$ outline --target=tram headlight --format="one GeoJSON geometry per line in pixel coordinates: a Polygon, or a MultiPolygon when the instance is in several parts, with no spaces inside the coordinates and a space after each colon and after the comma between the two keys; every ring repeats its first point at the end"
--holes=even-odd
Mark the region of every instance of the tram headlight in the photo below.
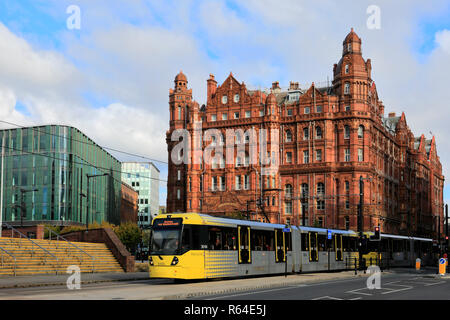
{"type": "Polygon", "coordinates": [[[149,257],[149,262],[150,266],[153,266],[154,264],[152,258],[153,257],[149,257]]]}
{"type": "Polygon", "coordinates": [[[173,266],[177,264],[179,260],[178,259],[177,257],[174,257],[171,263],[172,266],[173,264],[173,266]]]}

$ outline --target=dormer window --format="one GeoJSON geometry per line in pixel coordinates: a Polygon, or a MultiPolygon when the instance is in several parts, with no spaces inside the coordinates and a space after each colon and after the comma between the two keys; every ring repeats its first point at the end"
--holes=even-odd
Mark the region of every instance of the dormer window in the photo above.
{"type": "Polygon", "coordinates": [[[226,104],[227,102],[227,97],[225,94],[222,98],[222,104],[226,104]]]}
{"type": "Polygon", "coordinates": [[[239,94],[235,94],[234,97],[234,101],[235,103],[239,102],[240,97],[239,94]]]}

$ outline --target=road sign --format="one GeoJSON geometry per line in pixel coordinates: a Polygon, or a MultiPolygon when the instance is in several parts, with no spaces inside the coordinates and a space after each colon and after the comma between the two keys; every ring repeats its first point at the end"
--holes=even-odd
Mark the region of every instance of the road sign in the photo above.
{"type": "Polygon", "coordinates": [[[331,240],[332,238],[332,231],[330,230],[327,231],[327,236],[328,240],[331,240]]]}
{"type": "Polygon", "coordinates": [[[446,267],[446,259],[444,258],[440,258],[439,261],[439,274],[444,275],[445,275],[446,269],[445,271],[446,267]]]}

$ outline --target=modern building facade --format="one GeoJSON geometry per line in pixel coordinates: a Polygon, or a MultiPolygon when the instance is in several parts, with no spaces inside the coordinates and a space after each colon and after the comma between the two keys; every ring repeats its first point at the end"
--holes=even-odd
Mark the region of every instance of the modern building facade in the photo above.
{"type": "Polygon", "coordinates": [[[137,191],[139,195],[138,200],[139,209],[138,212],[138,225],[144,227],[149,227],[153,218],[158,215],[159,209],[159,169],[151,162],[122,162],[122,181],[130,185],[133,189],[137,191]]]}
{"type": "Polygon", "coordinates": [[[120,223],[131,222],[136,224],[138,223],[139,195],[137,191],[136,191],[129,185],[122,181],[121,188],[121,196],[120,219],[120,223]]]}
{"type": "Polygon", "coordinates": [[[0,163],[0,196],[1,200],[0,207],[3,222],[19,225],[51,224],[56,225],[86,224],[87,218],[89,223],[106,221],[115,224],[120,223],[120,194],[121,190],[120,173],[121,168],[120,162],[76,128],[59,125],[48,125],[23,128],[0,130],[0,139],[2,155],[0,163]],[[24,204],[25,210],[21,210],[18,206],[24,204]]]}
{"type": "Polygon", "coordinates": [[[361,49],[361,40],[353,30],[345,37],[341,59],[333,68],[334,77],[331,83],[323,86],[313,85],[302,89],[297,82],[291,82],[288,89],[282,89],[276,81],[269,91],[249,90],[231,74],[220,86],[212,74],[207,81],[207,102],[202,105],[192,99],[192,89],[188,89],[187,77],[181,72],[175,77],[175,88],[169,90],[170,125],[166,135],[169,154],[167,213],[193,211],[225,216],[246,212],[250,219],[299,225],[303,223],[310,226],[357,230],[358,207],[362,193],[363,230],[371,231],[380,224],[381,231],[387,233],[434,237],[443,229],[443,191],[444,179],[437,151],[435,138],[415,137],[407,125],[405,113],[384,115],[385,108],[379,97],[375,83],[372,79],[371,59],[364,60],[361,49]],[[173,136],[183,130],[189,133],[190,152],[179,152],[176,160],[185,159],[189,161],[174,161],[172,153],[182,140],[173,136]],[[252,128],[257,136],[262,137],[264,131],[277,133],[265,139],[267,148],[262,149],[261,140],[256,140],[256,161],[249,161],[254,143],[246,133],[252,128]],[[231,150],[231,164],[225,151],[213,154],[215,160],[207,164],[198,154],[204,154],[210,146],[224,145],[227,152],[231,150]],[[230,148],[227,130],[235,131],[230,148]],[[266,163],[273,164],[268,171],[266,163]],[[216,133],[207,135],[214,128],[216,133]]]}

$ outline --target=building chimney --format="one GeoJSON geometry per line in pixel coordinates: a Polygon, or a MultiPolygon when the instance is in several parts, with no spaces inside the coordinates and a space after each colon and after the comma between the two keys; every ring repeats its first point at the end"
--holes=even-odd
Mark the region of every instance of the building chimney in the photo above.
{"type": "Polygon", "coordinates": [[[217,88],[217,80],[216,82],[213,74],[210,74],[210,78],[207,81],[207,103],[209,104],[210,101],[212,97],[215,93],[217,88]]]}
{"type": "Polygon", "coordinates": [[[298,90],[299,86],[299,83],[298,82],[294,82],[290,81],[290,85],[289,90],[298,90]]]}
{"type": "Polygon", "coordinates": [[[389,118],[395,117],[396,115],[396,113],[394,112],[392,112],[388,114],[389,118]]]}
{"type": "Polygon", "coordinates": [[[278,93],[282,90],[281,89],[279,85],[279,82],[277,81],[275,82],[273,82],[272,85],[272,92],[274,93],[278,93]]]}

